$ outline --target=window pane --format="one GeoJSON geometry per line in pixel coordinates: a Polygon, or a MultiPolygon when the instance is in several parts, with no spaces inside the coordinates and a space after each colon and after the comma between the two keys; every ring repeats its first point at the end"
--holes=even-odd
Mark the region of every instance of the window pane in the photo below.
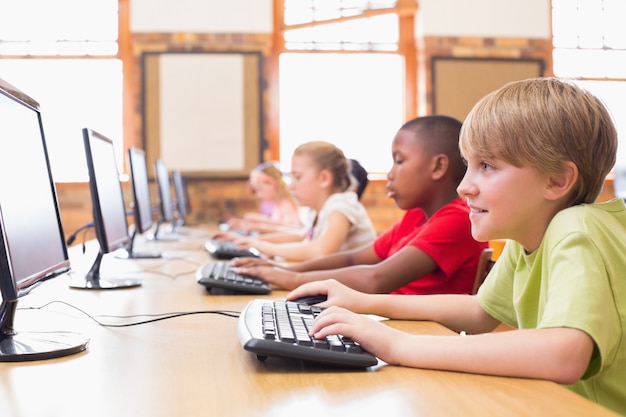
{"type": "Polygon", "coordinates": [[[75,0],[0,0],[0,53],[40,55],[73,53],[71,54],[102,54],[98,43],[108,43],[108,49],[117,53],[116,43],[118,31],[117,0],[97,0],[93,1],[75,0]],[[96,49],[91,51],[92,45],[96,49]]]}
{"type": "Polygon", "coordinates": [[[612,81],[575,81],[575,83],[588,90],[603,100],[612,115],[618,131],[618,138],[622,138],[618,147],[617,165],[626,166],[626,138],[626,121],[623,116],[626,112],[626,102],[623,97],[626,97],[626,82],[612,81]]]}
{"type": "Polygon", "coordinates": [[[116,59],[82,60],[57,59],[51,60],[37,60],[33,59],[17,60],[0,60],[0,76],[29,95],[40,103],[45,134],[49,148],[55,182],[88,181],[81,132],[82,128],[88,127],[98,131],[114,140],[118,153],[120,170],[123,166],[122,105],[122,62],[116,59]]]}
{"type": "Polygon", "coordinates": [[[615,78],[626,78],[626,50],[606,50],[584,49],[555,49],[553,53],[554,61],[553,65],[555,75],[562,77],[615,78]]]}
{"type": "Polygon", "coordinates": [[[578,24],[577,6],[575,1],[567,0],[553,0],[553,10],[555,11],[552,16],[553,42],[554,46],[558,48],[576,48],[578,45],[578,24]]]}
{"type": "Polygon", "coordinates": [[[381,9],[394,7],[396,4],[396,0],[291,0],[285,0],[284,5],[284,24],[290,25],[314,22],[343,17],[353,16],[361,14],[363,10],[372,9],[381,9]]]}
{"type": "Polygon", "coordinates": [[[315,26],[284,31],[285,49],[318,50],[385,51],[397,51],[399,39],[399,23],[397,14],[393,13],[367,18],[349,20],[324,24],[325,20],[359,15],[366,9],[387,8],[395,6],[395,1],[324,0],[326,1],[300,1],[296,2],[286,1],[284,19],[286,25],[321,22],[315,26]]]}
{"type": "Polygon", "coordinates": [[[397,15],[391,14],[371,18],[351,20],[339,23],[326,24],[313,27],[290,30],[285,31],[284,36],[286,49],[293,49],[322,50],[326,49],[339,50],[397,50],[397,45],[399,41],[399,24],[397,15]]]}
{"type": "Polygon", "coordinates": [[[626,26],[624,23],[624,16],[626,16],[626,1],[622,0],[605,0],[604,8],[605,10],[605,45],[610,48],[617,48],[626,49],[626,26]]]}
{"type": "Polygon", "coordinates": [[[292,152],[299,144],[313,140],[324,140],[334,143],[343,150],[347,157],[358,159],[368,171],[386,173],[391,166],[391,141],[402,123],[403,107],[403,60],[399,55],[383,54],[293,54],[280,55],[280,122],[281,146],[280,150],[281,168],[290,170],[292,152]]]}

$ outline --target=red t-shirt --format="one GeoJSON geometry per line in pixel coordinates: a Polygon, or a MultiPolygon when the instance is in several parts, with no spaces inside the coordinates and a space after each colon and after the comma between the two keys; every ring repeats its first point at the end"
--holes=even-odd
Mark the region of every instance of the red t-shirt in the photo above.
{"type": "Polygon", "coordinates": [[[392,292],[394,294],[429,294],[450,293],[469,294],[472,290],[477,268],[478,260],[483,249],[488,247],[488,242],[476,242],[471,235],[471,226],[469,218],[469,209],[464,200],[459,198],[439,209],[429,220],[421,209],[413,209],[406,212],[402,219],[391,228],[380,235],[374,243],[374,250],[381,259],[386,259],[407,245],[413,245],[428,254],[437,264],[439,268],[431,273],[421,277],[392,292]]]}

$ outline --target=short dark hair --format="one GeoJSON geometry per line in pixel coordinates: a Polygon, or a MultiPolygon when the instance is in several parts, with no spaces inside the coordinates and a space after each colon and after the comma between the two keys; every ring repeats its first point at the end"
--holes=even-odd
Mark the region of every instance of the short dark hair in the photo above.
{"type": "Polygon", "coordinates": [[[424,149],[432,155],[442,153],[448,155],[450,171],[455,181],[460,183],[466,171],[466,166],[459,149],[459,139],[462,126],[462,122],[454,117],[443,115],[430,115],[415,118],[408,121],[402,126],[400,130],[407,130],[411,132],[423,142],[424,149]]]}
{"type": "Polygon", "coordinates": [[[367,170],[360,164],[358,160],[354,159],[350,159],[349,161],[351,168],[351,174],[356,182],[356,192],[358,199],[360,199],[367,186],[369,181],[368,174],[367,170]]]}

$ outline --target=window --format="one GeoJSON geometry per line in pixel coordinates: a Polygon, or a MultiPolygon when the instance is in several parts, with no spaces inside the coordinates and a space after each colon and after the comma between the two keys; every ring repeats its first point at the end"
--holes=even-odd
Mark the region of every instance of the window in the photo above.
{"type": "Polygon", "coordinates": [[[57,182],[86,181],[88,177],[84,157],[81,129],[87,127],[97,130],[116,141],[120,160],[119,167],[123,167],[122,82],[122,63],[119,58],[118,37],[118,0],[85,1],[81,0],[0,0],[0,77],[22,90],[40,103],[45,132],[48,144],[54,177],[57,182]]]}
{"type": "Polygon", "coordinates": [[[612,114],[622,141],[618,148],[617,165],[626,166],[626,121],[622,115],[626,114],[626,41],[626,27],[623,23],[623,18],[626,14],[626,3],[622,0],[552,0],[553,40],[554,49],[553,58],[554,72],[556,76],[574,79],[576,83],[594,93],[604,101],[612,114]]]}
{"type": "MultiPolygon", "coordinates": [[[[401,25],[411,25],[416,3],[385,0],[372,1],[362,0],[284,0],[283,50],[279,57],[280,143],[281,169],[289,171],[292,152],[299,144],[313,140],[324,140],[334,143],[343,150],[347,157],[356,159],[371,173],[386,173],[391,165],[391,141],[404,120],[407,112],[405,101],[407,93],[405,80],[407,61],[402,51],[401,25]],[[411,20],[405,22],[400,18],[410,14],[411,20]]],[[[408,42],[414,43],[412,35],[408,42]]]]}

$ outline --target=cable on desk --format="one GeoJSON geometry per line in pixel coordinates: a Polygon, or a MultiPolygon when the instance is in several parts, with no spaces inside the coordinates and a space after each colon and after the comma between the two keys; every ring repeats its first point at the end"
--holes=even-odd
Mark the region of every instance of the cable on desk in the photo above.
{"type": "Polygon", "coordinates": [[[221,315],[229,317],[238,318],[241,313],[237,311],[225,310],[204,310],[181,312],[174,312],[150,314],[122,315],[123,316],[111,315],[103,315],[93,316],[80,308],[61,300],[54,300],[37,307],[31,306],[18,308],[21,310],[42,310],[52,304],[58,303],[74,309],[78,311],[97,324],[103,327],[109,327],[113,328],[124,327],[129,327],[138,325],[151,323],[164,320],[191,315],[204,314],[212,314],[221,315]],[[136,318],[139,317],[154,317],[154,318],[131,323],[117,324],[109,324],[101,322],[96,318],[108,318],[125,319],[136,318]]]}

